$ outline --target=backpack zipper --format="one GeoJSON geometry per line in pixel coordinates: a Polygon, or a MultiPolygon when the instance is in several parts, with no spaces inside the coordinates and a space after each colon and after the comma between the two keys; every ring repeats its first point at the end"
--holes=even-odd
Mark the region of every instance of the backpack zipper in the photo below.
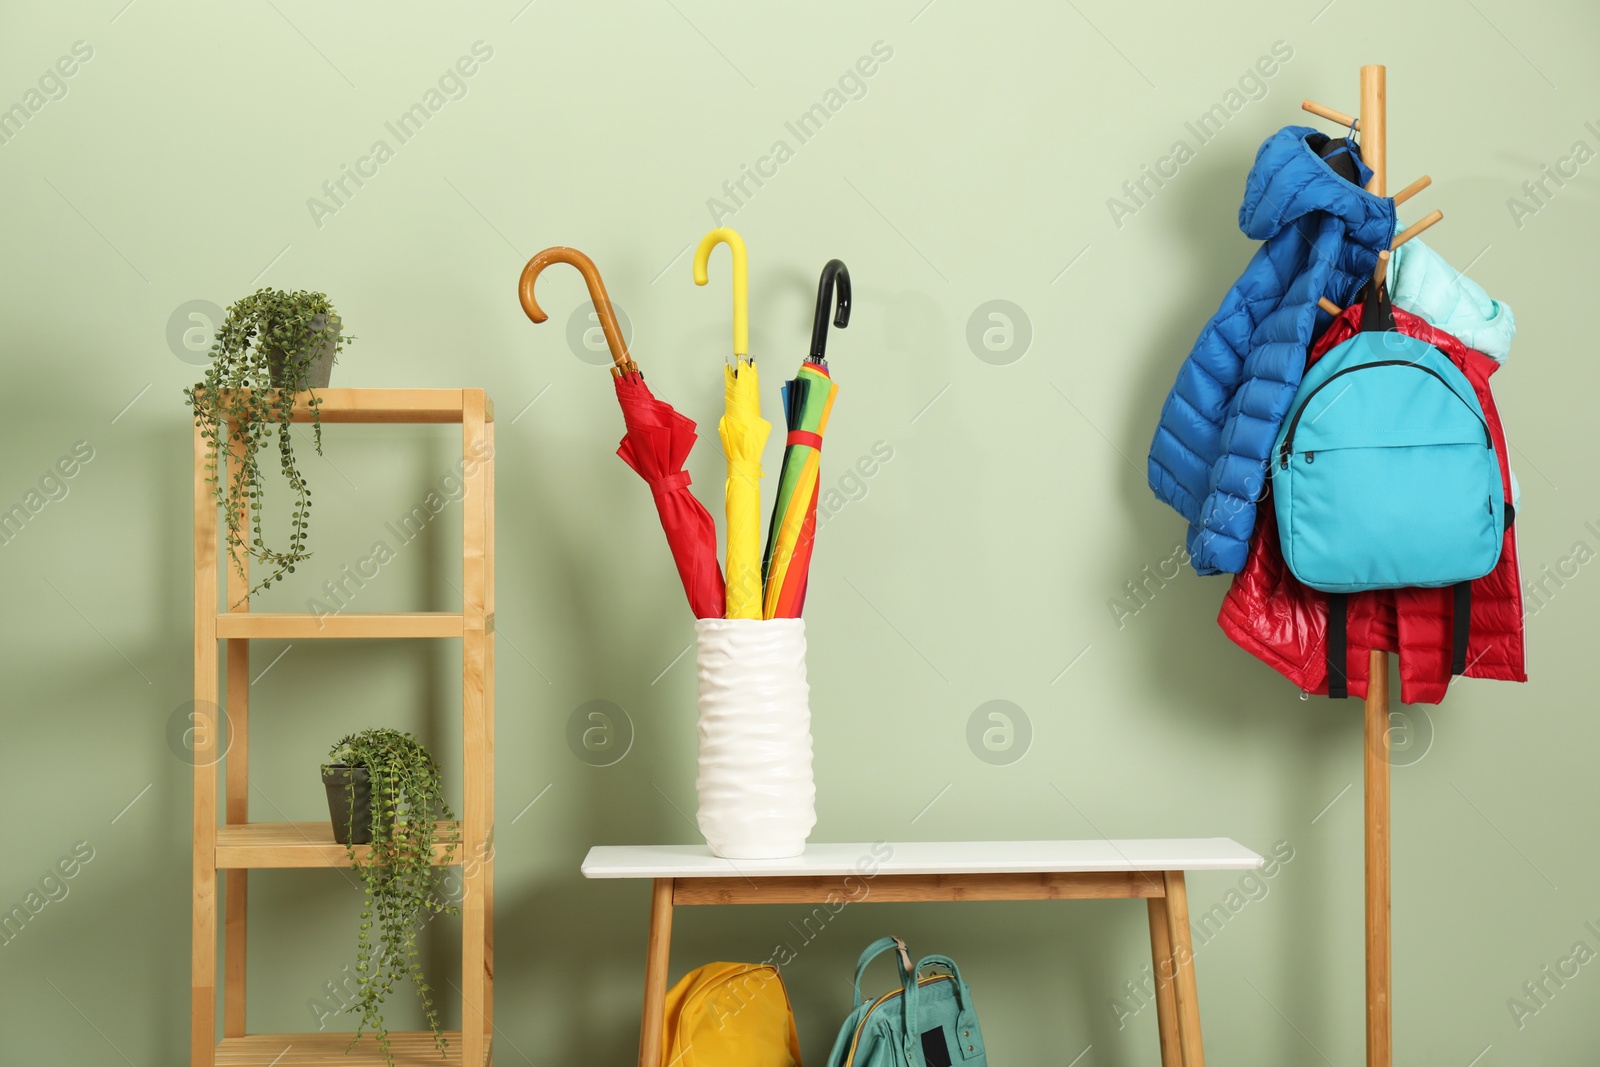
{"type": "Polygon", "coordinates": [[[1472,409],[1470,403],[1459,394],[1437,371],[1409,360],[1385,360],[1360,364],[1343,369],[1333,374],[1310,393],[1295,412],[1280,450],[1280,465],[1287,470],[1293,450],[1293,439],[1302,416],[1310,401],[1322,390],[1338,378],[1357,371],[1374,368],[1393,366],[1411,367],[1433,376],[1472,413],[1483,428],[1486,447],[1493,447],[1490,431],[1484,418],[1472,409]]]}
{"type": "MultiPolygon", "coordinates": [[[[872,1013],[885,1002],[904,993],[904,988],[880,995],[870,1006],[859,1022],[852,1036],[851,1043],[844,1067],[852,1067],[861,1035],[872,1013]]],[[[936,981],[954,981],[954,976],[942,974],[918,979],[917,984],[919,989],[923,986],[936,981]]]]}

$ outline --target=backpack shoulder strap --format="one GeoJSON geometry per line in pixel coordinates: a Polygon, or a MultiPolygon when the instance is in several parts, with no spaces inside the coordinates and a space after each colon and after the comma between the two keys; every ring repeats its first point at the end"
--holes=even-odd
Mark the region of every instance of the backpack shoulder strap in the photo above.
{"type": "Polygon", "coordinates": [[[1377,332],[1392,331],[1396,329],[1393,307],[1385,281],[1376,278],[1367,285],[1367,297],[1363,305],[1359,332],[1377,332]]]}
{"type": "MultiPolygon", "coordinates": [[[[1325,644],[1329,698],[1339,699],[1348,698],[1348,680],[1346,675],[1348,594],[1331,593],[1327,595],[1328,619],[1325,644]]],[[[1453,603],[1451,658],[1451,672],[1452,676],[1463,675],[1467,667],[1467,657],[1471,626],[1472,581],[1462,581],[1451,586],[1453,603]]]]}
{"type": "Polygon", "coordinates": [[[1472,581],[1463,581],[1453,585],[1453,622],[1451,675],[1463,675],[1467,665],[1468,640],[1470,635],[1472,592],[1472,581]]]}
{"type": "Polygon", "coordinates": [[[1346,673],[1347,651],[1347,623],[1348,595],[1343,593],[1329,593],[1327,597],[1327,628],[1325,639],[1328,691],[1328,697],[1336,699],[1348,698],[1348,683],[1346,673]]]}

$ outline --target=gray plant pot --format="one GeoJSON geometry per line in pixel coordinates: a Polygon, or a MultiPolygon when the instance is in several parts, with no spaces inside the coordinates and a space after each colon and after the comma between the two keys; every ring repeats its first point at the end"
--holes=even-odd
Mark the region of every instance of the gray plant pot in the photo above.
{"type": "Polygon", "coordinates": [[[296,382],[287,381],[287,355],[280,347],[267,347],[263,349],[268,365],[272,386],[279,389],[289,388],[295,391],[328,388],[337,344],[341,332],[342,322],[336,315],[328,320],[319,317],[313,324],[317,331],[308,366],[296,382]]]}
{"type": "Polygon", "coordinates": [[[372,790],[367,768],[336,765],[323,765],[322,778],[327,796],[334,838],[338,844],[370,844],[372,840],[371,817],[372,790]]]}

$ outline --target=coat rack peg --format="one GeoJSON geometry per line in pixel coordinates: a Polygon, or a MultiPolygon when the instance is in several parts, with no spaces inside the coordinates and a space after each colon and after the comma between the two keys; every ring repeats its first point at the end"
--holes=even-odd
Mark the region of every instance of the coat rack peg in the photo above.
{"type": "Polygon", "coordinates": [[[1359,119],[1311,100],[1304,100],[1301,105],[1302,110],[1355,131],[1360,129],[1359,119]]]}
{"type": "Polygon", "coordinates": [[[1431,176],[1423,175],[1394,195],[1393,199],[1396,205],[1403,204],[1417,193],[1430,186],[1432,181],[1431,176]]]}
{"type": "Polygon", "coordinates": [[[1320,297],[1318,301],[1318,307],[1330,315],[1336,317],[1342,314],[1344,310],[1325,297],[1320,297]]]}
{"type": "Polygon", "coordinates": [[[1436,209],[1404,230],[1396,236],[1390,247],[1392,249],[1396,248],[1420,234],[1442,220],[1443,216],[1442,211],[1436,209]]]}

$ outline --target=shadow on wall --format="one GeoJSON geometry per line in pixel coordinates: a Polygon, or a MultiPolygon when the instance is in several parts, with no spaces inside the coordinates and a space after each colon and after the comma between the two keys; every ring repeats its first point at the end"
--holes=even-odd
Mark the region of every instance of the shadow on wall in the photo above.
{"type": "MultiPolygon", "coordinates": [[[[1141,476],[1162,405],[1198,334],[1256,249],[1239,234],[1232,216],[1242,194],[1244,170],[1250,165],[1246,148],[1231,157],[1205,156],[1185,168],[1182,180],[1163,194],[1169,201],[1163,220],[1175,234],[1174,246],[1190,250],[1188,298],[1180,305],[1149,309],[1160,316],[1161,327],[1151,351],[1129,354],[1142,373],[1124,412],[1120,447],[1139,468],[1141,478],[1124,480],[1123,504],[1132,525],[1161,532],[1154,543],[1163,547],[1156,560],[1140,558],[1137,543],[1114,565],[1138,584],[1147,564],[1164,562],[1186,540],[1186,524],[1178,514],[1157,500],[1141,476]]],[[[1252,728],[1259,714],[1249,702],[1239,700],[1239,685],[1267,670],[1231,644],[1215,625],[1216,610],[1229,582],[1227,575],[1198,579],[1182,553],[1162,570],[1162,579],[1181,563],[1179,577],[1162,587],[1149,620],[1142,609],[1137,623],[1148,632],[1140,646],[1159,707],[1169,708],[1187,720],[1201,719],[1205,729],[1238,733],[1252,728]]]]}
{"type": "MultiPolygon", "coordinates": [[[[499,498],[517,500],[517,515],[532,517],[527,529],[499,529],[497,574],[503,629],[526,626],[525,615],[556,621],[540,662],[551,678],[517,694],[502,684],[498,699],[499,847],[510,838],[510,821],[531,796],[508,796],[514,768],[553,767],[554,789],[536,811],[545,824],[559,826],[559,841],[546,841],[539,869],[510,878],[504,862],[496,876],[496,1005],[499,1018],[514,1018],[520,1007],[537,1003],[544,1018],[563,1020],[540,1048],[512,1048],[502,1024],[496,1061],[626,1063],[636,1058],[649,899],[649,884],[632,881],[587,881],[578,868],[591,844],[693,839],[694,834],[655,786],[672,793],[683,751],[671,740],[693,722],[693,707],[667,709],[668,686],[650,686],[652,671],[628,656],[642,642],[618,635],[618,615],[595,585],[619,549],[596,531],[594,510],[608,503],[603,491],[589,494],[583,506],[572,506],[571,487],[551,463],[526,461],[549,444],[503,427],[497,437],[499,498]],[[621,758],[585,760],[570,750],[569,719],[576,709],[593,700],[615,701],[631,722],[632,741],[621,758]],[[532,738],[537,751],[519,751],[507,745],[507,717],[532,716],[521,736],[532,738]],[[542,809],[558,804],[559,816],[542,809]],[[523,588],[507,584],[512,574],[523,588]]],[[[612,484],[635,498],[645,490],[611,453],[597,444],[587,466],[615,465],[621,473],[612,484]]],[[[674,612],[686,611],[670,564],[660,575],[672,584],[649,600],[674,612]]],[[[652,513],[646,526],[631,539],[666,557],[652,513]]],[[[497,649],[497,663],[521,663],[503,641],[497,649]]],[[[620,436],[620,417],[605,409],[616,422],[595,433],[620,436]]],[[[692,653],[674,671],[692,670],[692,653]]]]}
{"type": "MultiPolygon", "coordinates": [[[[647,884],[633,881],[589,882],[574,875],[587,845],[564,849],[554,874],[519,881],[516,893],[496,891],[496,1017],[515,1018],[537,1004],[539,1018],[561,1022],[547,1030],[547,1040],[536,1048],[510,1046],[502,1023],[496,1038],[496,1062],[510,1065],[557,1063],[629,1064],[637,1060],[638,1027],[649,905],[647,884]]],[[[578,834],[567,835],[569,841],[579,841],[578,834]]]]}
{"type": "MultiPolygon", "coordinates": [[[[1294,842],[1307,848],[1313,820],[1354,774],[1356,790],[1342,802],[1360,805],[1361,702],[1330,703],[1323,697],[1302,701],[1296,687],[1228,639],[1214,620],[1232,578],[1228,574],[1199,578],[1185,562],[1178,577],[1161,587],[1147,618],[1143,607],[1136,624],[1146,631],[1139,644],[1154,705],[1183,720],[1184,731],[1229,738],[1241,745],[1265,750],[1258,733],[1281,739],[1280,747],[1304,757],[1265,768],[1252,800],[1279,812],[1294,842]]],[[[1232,158],[1208,157],[1185,169],[1183,183],[1163,194],[1175,203],[1164,222],[1191,253],[1187,297],[1181,305],[1164,306],[1156,346],[1134,356],[1142,374],[1124,416],[1123,446],[1142,468],[1164,398],[1199,332],[1259,246],[1238,233],[1234,216],[1250,161],[1248,147],[1241,147],[1232,158]]],[[[1281,895],[1293,912],[1283,928],[1299,931],[1273,965],[1281,976],[1273,1000],[1294,1019],[1327,1018],[1331,994],[1326,970],[1302,966],[1303,959],[1327,958],[1326,944],[1305,942],[1305,937],[1324,939],[1325,882],[1301,877],[1302,890],[1281,895]]],[[[1183,545],[1187,524],[1140,482],[1129,481],[1122,500],[1139,524],[1163,531],[1156,543],[1174,549],[1183,545]]],[[[1121,569],[1136,581],[1149,560],[1126,555],[1121,569]]],[[[1285,1037],[1284,1057],[1300,1055],[1293,1040],[1285,1037]]],[[[1180,551],[1173,565],[1188,558],[1180,551]]]]}

